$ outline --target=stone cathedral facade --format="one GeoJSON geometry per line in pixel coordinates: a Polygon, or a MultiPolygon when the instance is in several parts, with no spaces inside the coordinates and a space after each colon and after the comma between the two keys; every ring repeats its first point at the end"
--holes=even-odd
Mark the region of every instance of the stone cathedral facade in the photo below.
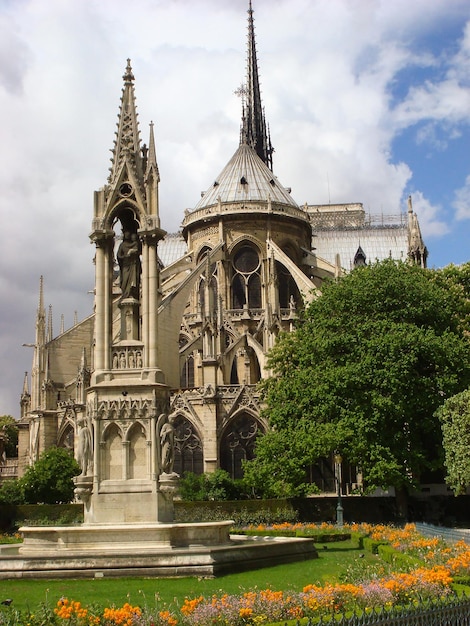
{"type": "MultiPolygon", "coordinates": [[[[119,481],[123,490],[143,482],[154,492],[156,422],[161,418],[173,428],[175,447],[174,472],[209,472],[221,467],[237,478],[242,475],[242,460],[253,457],[256,437],[266,430],[256,385],[267,374],[266,356],[281,330],[292,330],[299,308],[321,294],[322,281],[368,262],[390,257],[426,265],[427,252],[409,199],[407,214],[376,222],[366,215],[361,204],[299,206],[273,173],[273,151],[261,101],[251,2],[248,13],[248,55],[239,146],[191,211],[182,215],[181,232],[168,235],[160,223],[158,193],[160,182],[152,125],[148,145],[140,143],[133,72],[129,60],[125,71],[110,177],[95,195],[90,237],[95,246],[95,301],[93,314],[53,338],[51,318],[46,319],[43,279],[40,283],[33,362],[30,380],[26,375],[20,402],[19,473],[45,449],[53,445],[77,449],[84,424],[89,428],[94,457],[83,475],[100,473],[102,481],[119,481]]],[[[332,474],[326,461],[311,477],[326,491],[332,474]]]]}

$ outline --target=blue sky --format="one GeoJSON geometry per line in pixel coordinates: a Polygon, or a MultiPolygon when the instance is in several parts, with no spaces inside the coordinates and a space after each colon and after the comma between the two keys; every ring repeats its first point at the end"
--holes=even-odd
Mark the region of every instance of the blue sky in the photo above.
{"type": "MultiPolygon", "coordinates": [[[[17,414],[24,372],[31,369],[31,350],[21,345],[33,341],[40,274],[44,276],[46,306],[52,304],[54,333],[58,333],[63,313],[65,329],[72,326],[75,310],[80,320],[92,312],[93,249],[89,242],[94,191],[106,183],[126,59],[132,58],[142,139],[147,141],[149,122],[154,121],[160,175],[160,212],[163,229],[177,231],[185,209],[195,207],[202,191],[210,185],[237,148],[241,105],[234,92],[244,79],[248,0],[0,0],[0,212],[4,233],[0,279],[0,413],[17,414]]],[[[470,0],[253,0],[262,96],[275,150],[274,172],[299,203],[362,202],[367,211],[391,216],[406,210],[406,198],[411,195],[430,254],[431,267],[469,261],[470,208],[470,0]]]]}

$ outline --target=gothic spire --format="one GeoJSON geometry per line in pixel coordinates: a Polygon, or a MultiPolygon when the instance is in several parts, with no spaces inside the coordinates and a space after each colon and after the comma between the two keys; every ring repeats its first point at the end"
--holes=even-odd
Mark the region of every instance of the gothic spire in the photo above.
{"type": "Polygon", "coordinates": [[[46,338],[46,313],[44,305],[44,291],[43,287],[44,281],[42,274],[40,277],[39,292],[39,299],[36,318],[36,346],[44,345],[46,338]]]}
{"type": "Polygon", "coordinates": [[[153,171],[157,182],[160,182],[160,177],[157,163],[155,143],[154,134],[154,124],[152,121],[150,124],[149,145],[146,163],[146,180],[151,171],[153,171]]]}
{"type": "Polygon", "coordinates": [[[28,372],[26,370],[25,372],[23,384],[22,397],[29,396],[28,376],[28,372]]]}
{"type": "Polygon", "coordinates": [[[122,91],[120,109],[118,119],[116,137],[112,153],[112,164],[110,170],[109,183],[112,184],[116,181],[121,171],[123,163],[126,161],[134,168],[138,179],[141,180],[142,176],[142,159],[140,143],[140,136],[138,125],[134,87],[134,77],[131,66],[130,59],[128,59],[126,69],[123,76],[124,84],[122,91]]]}
{"type": "Polygon", "coordinates": [[[46,340],[47,342],[52,341],[53,337],[53,333],[52,312],[52,305],[49,305],[48,319],[46,340]]]}
{"type": "Polygon", "coordinates": [[[262,108],[257,60],[252,3],[251,0],[249,0],[248,19],[248,34],[247,67],[246,85],[243,90],[244,99],[243,106],[240,144],[244,143],[252,147],[267,166],[272,170],[272,156],[273,150],[270,138],[267,133],[263,107],[262,108]]]}

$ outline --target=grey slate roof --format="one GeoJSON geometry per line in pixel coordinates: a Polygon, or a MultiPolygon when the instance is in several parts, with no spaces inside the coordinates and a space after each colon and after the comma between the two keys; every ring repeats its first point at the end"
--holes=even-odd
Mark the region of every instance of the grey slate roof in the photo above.
{"type": "Polygon", "coordinates": [[[315,254],[333,264],[335,263],[335,255],[339,253],[341,266],[348,271],[354,267],[354,258],[359,247],[361,247],[366,257],[366,264],[391,257],[397,260],[406,260],[408,251],[408,230],[406,224],[401,225],[373,226],[351,229],[327,229],[315,231],[312,243],[315,254]]]}
{"type": "Polygon", "coordinates": [[[218,204],[219,198],[222,203],[241,202],[266,202],[269,196],[272,202],[299,208],[297,204],[290,195],[289,191],[281,185],[272,172],[251,147],[242,143],[219,175],[200,200],[194,210],[210,207],[218,204]]]}
{"type": "Polygon", "coordinates": [[[185,255],[187,251],[187,245],[181,233],[168,233],[163,240],[159,241],[157,250],[158,256],[164,267],[166,267],[179,259],[185,255]]]}

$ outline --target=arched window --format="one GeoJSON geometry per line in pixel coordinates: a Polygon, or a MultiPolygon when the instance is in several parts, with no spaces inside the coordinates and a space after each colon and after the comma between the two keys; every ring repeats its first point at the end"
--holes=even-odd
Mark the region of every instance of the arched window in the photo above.
{"type": "Polygon", "coordinates": [[[230,384],[237,385],[239,384],[238,368],[237,364],[238,362],[238,358],[235,354],[232,364],[230,378],[230,384]]]}
{"type": "Polygon", "coordinates": [[[60,436],[60,437],[56,446],[70,450],[71,450],[73,454],[74,446],[74,430],[73,426],[69,423],[64,429],[60,436]]]}
{"type": "Polygon", "coordinates": [[[180,377],[180,387],[183,389],[192,388],[195,386],[194,373],[194,359],[193,355],[189,355],[185,360],[182,367],[180,377]]]}
{"type": "Polygon", "coordinates": [[[239,247],[232,259],[233,272],[232,285],[232,309],[241,309],[247,306],[250,308],[261,308],[262,304],[261,291],[261,279],[260,274],[261,268],[259,255],[257,250],[251,245],[246,244],[239,247]]]}
{"type": "Polygon", "coordinates": [[[243,477],[242,461],[254,459],[254,450],[256,438],[260,427],[258,421],[252,416],[247,413],[243,413],[232,421],[225,433],[221,442],[221,449],[220,458],[221,468],[227,471],[233,479],[243,477]]]}
{"type": "Polygon", "coordinates": [[[175,450],[174,471],[181,476],[185,472],[192,472],[196,474],[203,474],[203,456],[202,443],[196,430],[190,421],[182,415],[178,415],[173,423],[175,434],[175,450]]]}
{"type": "Polygon", "coordinates": [[[292,299],[299,308],[302,302],[301,296],[296,283],[291,274],[283,264],[277,261],[276,262],[276,269],[278,282],[279,298],[279,306],[282,308],[289,308],[291,300],[292,299]]]}

